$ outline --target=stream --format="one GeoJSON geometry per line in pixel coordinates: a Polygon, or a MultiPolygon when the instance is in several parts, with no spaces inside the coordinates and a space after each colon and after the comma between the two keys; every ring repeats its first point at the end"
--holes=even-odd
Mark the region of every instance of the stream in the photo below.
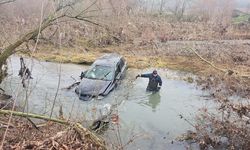
{"type": "Polygon", "coordinates": [[[64,88],[75,82],[75,80],[79,80],[79,76],[82,71],[86,70],[89,66],[70,64],[64,64],[40,61],[29,58],[24,58],[25,62],[32,72],[32,78],[28,88],[23,88],[21,82],[18,72],[20,68],[19,56],[12,56],[8,61],[8,76],[1,85],[1,88],[5,89],[7,93],[13,96],[19,106],[25,106],[25,111],[28,112],[51,115],[58,118],[60,107],[65,118],[82,122],[86,120],[92,120],[96,118],[101,114],[105,112],[104,105],[119,103],[118,109],[115,113],[119,116],[119,126],[113,124],[108,131],[102,135],[111,144],[116,144],[120,141],[125,146],[124,149],[141,149],[145,150],[160,149],[186,149],[191,146],[192,149],[198,149],[197,145],[184,142],[179,142],[174,139],[189,130],[195,130],[190,124],[178,115],[183,115],[189,122],[194,122],[199,109],[205,107],[211,110],[216,107],[212,100],[207,97],[208,92],[200,90],[194,83],[189,83],[183,80],[189,77],[196,78],[192,74],[164,69],[158,69],[158,74],[162,77],[163,85],[159,93],[150,93],[146,92],[146,87],[149,79],[142,78],[134,79],[137,74],[152,72],[154,68],[141,70],[137,69],[128,69],[125,78],[117,88],[112,91],[109,95],[101,100],[81,101],[75,93],[73,88],[71,91],[64,88]],[[119,127],[119,133],[120,139],[116,137],[116,132],[111,129],[119,127]],[[130,142],[127,142],[133,138],[136,138],[130,142]]]}

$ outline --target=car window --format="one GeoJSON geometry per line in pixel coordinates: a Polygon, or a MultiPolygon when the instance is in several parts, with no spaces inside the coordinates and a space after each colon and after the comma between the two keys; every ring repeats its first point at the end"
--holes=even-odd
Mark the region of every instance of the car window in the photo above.
{"type": "Polygon", "coordinates": [[[88,70],[84,77],[87,78],[91,79],[104,80],[112,80],[113,78],[114,73],[113,68],[108,66],[103,66],[97,65],[88,70]]]}
{"type": "Polygon", "coordinates": [[[117,65],[115,75],[115,77],[121,72],[123,67],[125,63],[123,58],[122,57],[117,65]]]}

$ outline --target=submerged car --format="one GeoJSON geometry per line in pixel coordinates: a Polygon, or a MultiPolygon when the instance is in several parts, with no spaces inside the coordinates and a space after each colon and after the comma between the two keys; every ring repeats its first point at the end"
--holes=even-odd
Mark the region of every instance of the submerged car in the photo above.
{"type": "Polygon", "coordinates": [[[119,82],[124,76],[126,71],[127,65],[126,61],[125,60],[121,55],[114,53],[110,54],[107,54],[99,58],[91,65],[90,69],[89,69],[84,72],[82,72],[81,77],[82,81],[80,83],[76,88],[75,91],[78,95],[81,100],[89,100],[93,98],[94,97],[102,97],[107,95],[116,87],[119,82]]]}

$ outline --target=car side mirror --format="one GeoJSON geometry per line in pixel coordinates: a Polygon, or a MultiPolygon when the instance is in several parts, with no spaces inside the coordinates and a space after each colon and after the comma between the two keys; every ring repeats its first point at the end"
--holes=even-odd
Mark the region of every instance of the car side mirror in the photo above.
{"type": "Polygon", "coordinates": [[[81,72],[80,78],[82,79],[85,75],[87,71],[83,71],[85,72],[81,72]]]}

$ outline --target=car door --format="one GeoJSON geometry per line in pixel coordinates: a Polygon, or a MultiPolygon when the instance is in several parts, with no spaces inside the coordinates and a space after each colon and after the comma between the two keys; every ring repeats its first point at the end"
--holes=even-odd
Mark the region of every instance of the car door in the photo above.
{"type": "Polygon", "coordinates": [[[115,75],[115,80],[119,80],[121,75],[121,73],[120,62],[118,62],[116,66],[115,75]]]}
{"type": "Polygon", "coordinates": [[[117,65],[116,70],[115,76],[116,74],[115,79],[118,80],[119,80],[123,78],[124,76],[123,75],[125,71],[125,63],[124,59],[121,58],[117,65]]]}

